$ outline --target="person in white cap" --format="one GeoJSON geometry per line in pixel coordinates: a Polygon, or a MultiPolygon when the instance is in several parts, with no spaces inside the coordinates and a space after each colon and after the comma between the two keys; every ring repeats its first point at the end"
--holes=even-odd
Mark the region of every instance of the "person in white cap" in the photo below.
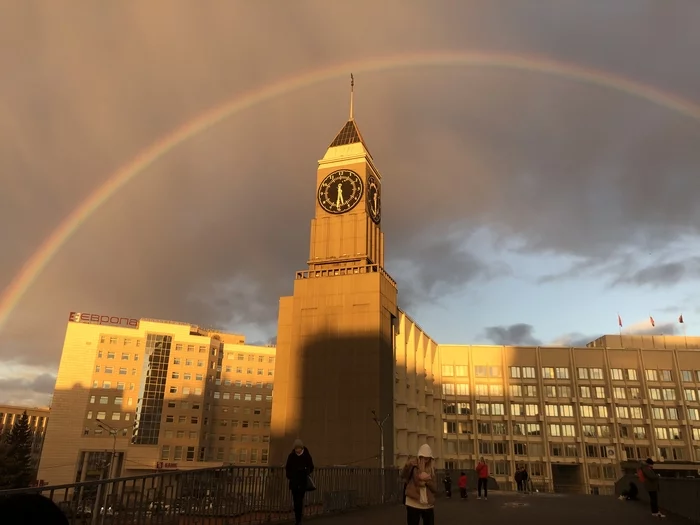
{"type": "Polygon", "coordinates": [[[424,444],[419,449],[417,457],[410,457],[402,471],[402,477],[405,482],[405,503],[407,511],[407,525],[419,525],[422,519],[423,525],[434,525],[434,504],[437,491],[436,476],[434,465],[434,460],[431,448],[428,444],[424,444]]]}
{"type": "Polygon", "coordinates": [[[312,458],[308,450],[299,438],[294,441],[293,449],[288,456],[285,468],[286,476],[289,481],[289,487],[292,493],[296,525],[300,525],[303,517],[304,498],[306,490],[314,490],[315,487],[310,487],[310,481],[309,476],[314,471],[314,466],[312,458]]]}

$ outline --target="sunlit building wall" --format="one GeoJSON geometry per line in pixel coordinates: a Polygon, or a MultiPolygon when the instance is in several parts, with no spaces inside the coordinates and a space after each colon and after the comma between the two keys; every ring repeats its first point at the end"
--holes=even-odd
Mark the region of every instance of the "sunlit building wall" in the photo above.
{"type": "MultiPolygon", "coordinates": [[[[533,480],[557,489],[611,487],[620,474],[619,462],[650,457],[659,462],[700,462],[700,353],[691,346],[679,348],[621,348],[617,346],[573,348],[440,345],[438,349],[442,407],[442,465],[449,468],[471,468],[482,455],[490,462],[492,475],[501,483],[512,483],[516,465],[526,465],[533,480]]],[[[616,336],[607,336],[609,342],[615,342],[616,336]]]]}
{"type": "Polygon", "coordinates": [[[122,326],[77,322],[74,316],[68,324],[51,410],[52,423],[47,430],[38,477],[53,484],[167,469],[199,468],[227,463],[266,464],[269,452],[269,433],[275,353],[275,348],[244,345],[244,336],[207,330],[185,323],[151,320],[122,320],[122,326]]]}

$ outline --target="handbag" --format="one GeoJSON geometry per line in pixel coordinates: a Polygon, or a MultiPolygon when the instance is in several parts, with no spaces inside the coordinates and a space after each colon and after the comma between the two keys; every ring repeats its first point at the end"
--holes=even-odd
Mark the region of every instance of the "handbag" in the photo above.
{"type": "Polygon", "coordinates": [[[316,490],[316,486],[314,482],[312,477],[308,474],[306,477],[306,486],[305,490],[308,492],[316,490]]]}

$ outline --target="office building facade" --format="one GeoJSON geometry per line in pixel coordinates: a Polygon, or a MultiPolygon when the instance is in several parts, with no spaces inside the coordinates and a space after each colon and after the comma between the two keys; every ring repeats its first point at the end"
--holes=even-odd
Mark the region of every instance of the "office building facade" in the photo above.
{"type": "Polygon", "coordinates": [[[33,438],[32,449],[32,469],[35,474],[37,472],[42,450],[44,440],[44,436],[49,416],[49,409],[44,407],[27,407],[12,405],[0,404],[0,436],[10,432],[16,420],[20,418],[25,411],[28,416],[28,423],[32,433],[33,438]]]}
{"type": "Polygon", "coordinates": [[[67,329],[51,410],[52,421],[47,430],[38,477],[55,484],[172,469],[186,469],[234,463],[265,465],[268,461],[275,348],[245,345],[243,336],[207,330],[186,323],[71,313],[67,329]]]}

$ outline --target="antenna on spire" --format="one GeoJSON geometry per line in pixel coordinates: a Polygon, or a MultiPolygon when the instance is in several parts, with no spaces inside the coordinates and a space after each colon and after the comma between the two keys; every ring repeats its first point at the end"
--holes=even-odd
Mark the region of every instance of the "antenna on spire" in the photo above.
{"type": "Polygon", "coordinates": [[[354,120],[354,77],[352,72],[350,76],[351,80],[350,85],[351,89],[350,94],[350,120],[354,120]]]}

